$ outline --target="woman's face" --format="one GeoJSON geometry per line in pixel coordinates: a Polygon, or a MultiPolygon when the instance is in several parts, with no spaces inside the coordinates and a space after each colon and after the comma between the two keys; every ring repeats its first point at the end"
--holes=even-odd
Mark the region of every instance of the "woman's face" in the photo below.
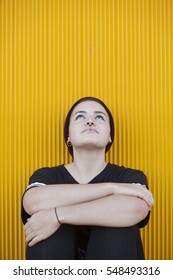
{"type": "Polygon", "coordinates": [[[84,101],[76,106],[73,111],[71,115],[69,129],[69,134],[70,140],[74,149],[81,148],[85,147],[91,149],[105,149],[109,141],[111,141],[110,132],[109,116],[106,111],[102,105],[94,101],[84,101]]]}

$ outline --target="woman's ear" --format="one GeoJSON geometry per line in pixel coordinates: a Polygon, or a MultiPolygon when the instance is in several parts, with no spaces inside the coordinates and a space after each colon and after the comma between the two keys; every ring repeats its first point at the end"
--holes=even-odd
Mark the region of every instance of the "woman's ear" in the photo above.
{"type": "Polygon", "coordinates": [[[69,135],[68,138],[66,142],[67,146],[70,147],[72,146],[72,144],[70,140],[70,139],[69,135]]]}

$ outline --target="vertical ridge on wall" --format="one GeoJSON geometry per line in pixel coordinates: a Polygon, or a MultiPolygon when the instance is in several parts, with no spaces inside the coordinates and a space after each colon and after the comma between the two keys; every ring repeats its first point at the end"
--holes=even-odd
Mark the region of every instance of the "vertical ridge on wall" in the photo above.
{"type": "Polygon", "coordinates": [[[0,259],[25,259],[25,247],[24,232],[20,216],[22,194],[33,171],[44,166],[52,166],[72,161],[64,144],[63,133],[63,127],[65,116],[69,108],[78,98],[89,95],[101,98],[108,106],[112,112],[115,120],[115,143],[106,157],[110,162],[142,170],[147,174],[149,186],[154,195],[155,203],[149,223],[141,232],[145,253],[147,259],[173,259],[173,213],[172,209],[173,199],[172,182],[173,166],[173,152],[172,148],[173,136],[172,128],[173,58],[173,1],[169,0],[73,0],[30,0],[0,0],[0,155],[0,221],[0,259]]]}

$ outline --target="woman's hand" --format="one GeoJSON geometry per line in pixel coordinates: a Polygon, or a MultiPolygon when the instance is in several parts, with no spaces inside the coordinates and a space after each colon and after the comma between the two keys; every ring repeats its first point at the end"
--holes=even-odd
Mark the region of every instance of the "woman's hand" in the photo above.
{"type": "Polygon", "coordinates": [[[144,185],[133,183],[132,184],[128,183],[129,184],[123,183],[111,183],[113,188],[113,192],[114,194],[125,195],[133,196],[138,197],[144,200],[147,204],[149,208],[150,211],[154,203],[154,201],[152,193],[148,190],[146,186],[144,185]]]}
{"type": "Polygon", "coordinates": [[[45,239],[46,239],[54,233],[60,226],[60,224],[57,219],[55,213],[54,209],[50,209],[46,210],[42,210],[32,215],[27,221],[27,222],[24,227],[25,228],[26,240],[26,241],[30,247],[45,239]]]}

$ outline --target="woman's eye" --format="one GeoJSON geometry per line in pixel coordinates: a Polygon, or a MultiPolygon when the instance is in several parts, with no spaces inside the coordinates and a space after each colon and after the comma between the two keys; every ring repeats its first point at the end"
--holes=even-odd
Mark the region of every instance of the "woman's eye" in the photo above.
{"type": "Polygon", "coordinates": [[[81,115],[77,115],[75,119],[75,120],[84,119],[85,117],[84,116],[80,114],[81,115]]]}
{"type": "Polygon", "coordinates": [[[105,120],[103,116],[101,115],[97,115],[96,118],[97,119],[101,120],[105,120]]]}

